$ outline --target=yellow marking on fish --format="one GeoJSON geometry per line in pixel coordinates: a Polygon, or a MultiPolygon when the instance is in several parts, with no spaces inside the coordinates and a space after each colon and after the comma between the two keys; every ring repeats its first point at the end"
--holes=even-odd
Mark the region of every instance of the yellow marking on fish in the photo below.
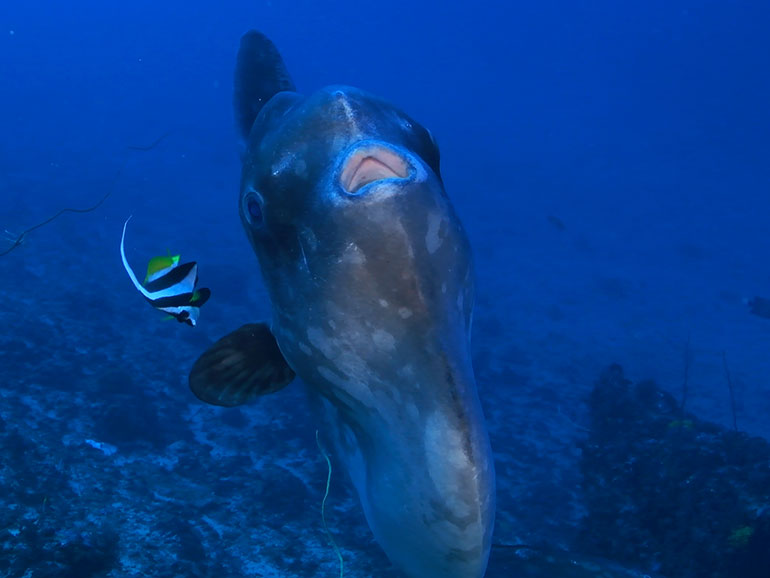
{"type": "Polygon", "coordinates": [[[146,276],[143,283],[146,283],[151,276],[161,271],[174,268],[179,264],[180,255],[173,255],[175,256],[170,255],[153,257],[148,263],[146,276]]]}

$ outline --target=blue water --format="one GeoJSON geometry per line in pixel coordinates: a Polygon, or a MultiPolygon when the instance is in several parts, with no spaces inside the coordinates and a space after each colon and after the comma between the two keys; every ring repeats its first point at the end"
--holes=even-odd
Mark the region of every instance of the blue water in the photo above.
{"type": "MultiPolygon", "coordinates": [[[[293,386],[252,406],[227,411],[199,404],[186,387],[191,364],[212,342],[243,323],[268,319],[269,302],[238,217],[239,151],[232,113],[232,75],[240,34],[253,27],[276,42],[301,93],[332,83],[355,85],[392,101],[432,130],[441,148],[443,181],[474,245],[478,280],[473,343],[480,392],[498,465],[497,543],[539,542],[568,548],[581,513],[577,448],[587,422],[586,399],[597,376],[609,363],[619,362],[632,380],[651,379],[679,398],[688,358],[688,409],[703,419],[770,440],[770,320],[750,315],[744,300],[770,294],[770,70],[769,5],[762,2],[406,2],[218,2],[130,2],[4,2],[0,8],[0,225],[10,239],[66,207],[87,209],[109,192],[105,203],[87,214],[66,213],[30,233],[0,263],[0,576],[335,576],[338,562],[322,531],[319,510],[326,472],[302,388],[293,386]],[[131,214],[127,258],[139,272],[150,257],[172,251],[199,263],[201,283],[213,291],[196,328],[162,320],[133,289],[117,252],[123,221],[131,214]],[[735,412],[729,404],[725,360],[734,386],[735,412]]],[[[374,542],[344,474],[335,472],[326,516],[347,561],[346,576],[398,577],[374,542]]],[[[488,576],[505,576],[491,564],[488,576]]]]}

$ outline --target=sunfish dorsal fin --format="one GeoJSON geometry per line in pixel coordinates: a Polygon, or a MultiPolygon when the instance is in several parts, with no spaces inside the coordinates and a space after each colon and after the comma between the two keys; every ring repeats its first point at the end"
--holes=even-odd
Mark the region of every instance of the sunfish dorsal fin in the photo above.
{"type": "Polygon", "coordinates": [[[293,380],[295,373],[288,365],[279,349],[275,339],[268,326],[263,323],[245,325],[220,339],[198,358],[189,374],[189,387],[200,400],[210,404],[230,407],[244,404],[259,396],[280,390],[293,380]]]}
{"type": "Polygon", "coordinates": [[[235,78],[234,106],[237,127],[243,141],[247,139],[256,118],[263,106],[277,93],[285,91],[294,91],[295,87],[282,58],[272,41],[258,31],[252,30],[242,36],[236,63],[235,78]]]}

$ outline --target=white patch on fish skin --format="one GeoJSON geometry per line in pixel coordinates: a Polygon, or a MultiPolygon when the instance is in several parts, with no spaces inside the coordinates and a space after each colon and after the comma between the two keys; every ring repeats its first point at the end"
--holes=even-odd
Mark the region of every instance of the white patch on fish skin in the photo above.
{"type": "Polygon", "coordinates": [[[383,350],[391,351],[395,349],[395,339],[393,335],[381,329],[377,329],[372,333],[372,338],[376,347],[383,350]]]}
{"type": "Polygon", "coordinates": [[[357,126],[357,122],[356,115],[351,106],[347,95],[343,90],[337,90],[333,95],[337,98],[337,102],[342,105],[343,110],[346,117],[347,123],[350,126],[357,126]]]}
{"type": "Polygon", "coordinates": [[[430,213],[428,217],[428,229],[425,238],[426,246],[429,253],[432,254],[436,252],[442,244],[443,240],[440,234],[441,225],[443,224],[443,221],[439,215],[435,213],[430,213]]]}
{"type": "MultiPolygon", "coordinates": [[[[462,488],[446,481],[462,479],[462,473],[469,470],[468,458],[465,454],[463,441],[461,433],[451,425],[446,416],[440,412],[434,411],[426,418],[424,443],[426,458],[427,471],[434,485],[445,499],[443,505],[449,508],[455,516],[463,518],[472,514],[472,509],[469,503],[462,497],[462,488]]],[[[452,525],[455,532],[459,529],[452,525]]]]}
{"type": "Polygon", "coordinates": [[[345,148],[348,144],[348,136],[344,134],[336,134],[332,138],[329,148],[335,150],[341,150],[345,148]]]}
{"type": "Polygon", "coordinates": [[[388,301],[384,299],[379,299],[379,303],[381,307],[387,308],[389,305],[388,301]]]}
{"type": "Polygon", "coordinates": [[[307,335],[309,342],[323,354],[327,358],[333,358],[338,349],[334,344],[334,342],[319,328],[314,328],[312,327],[307,329],[307,335]]]}
{"type": "Polygon", "coordinates": [[[288,168],[291,165],[295,163],[295,154],[288,153],[280,156],[271,166],[271,173],[274,177],[278,176],[288,168]]]}
{"type": "Polygon", "coordinates": [[[401,318],[406,319],[412,316],[412,310],[406,307],[403,307],[399,308],[398,312],[401,318]]]}
{"type": "Polygon", "coordinates": [[[297,344],[300,350],[307,355],[312,355],[312,349],[305,343],[301,341],[300,340],[297,344]]]}
{"type": "Polygon", "coordinates": [[[331,364],[330,368],[337,371],[340,376],[346,381],[350,379],[363,381],[368,379],[371,371],[364,357],[358,353],[359,348],[355,346],[362,338],[358,332],[352,331],[328,333],[318,327],[307,328],[307,335],[310,343],[322,353],[331,364]]]}
{"type": "Polygon", "coordinates": [[[336,323],[333,319],[329,318],[327,322],[331,329],[336,329],[336,323]]]}
{"type": "Polygon", "coordinates": [[[444,295],[447,291],[447,288],[446,283],[442,283],[441,288],[442,295],[443,293],[444,295]]]}
{"type": "MultiPolygon", "coordinates": [[[[377,399],[366,384],[345,377],[345,369],[349,370],[352,365],[359,365],[363,362],[360,358],[354,359],[347,355],[343,355],[346,359],[342,360],[338,360],[337,367],[340,368],[344,366],[342,373],[338,373],[326,366],[320,364],[317,368],[318,373],[331,384],[343,391],[347,392],[351,396],[368,408],[376,408],[380,405],[377,399]]],[[[353,372],[357,375],[360,372],[353,372]]]]}
{"type": "Polygon", "coordinates": [[[325,379],[334,385],[341,387],[344,382],[343,378],[328,368],[322,365],[318,365],[317,369],[320,375],[325,379]]]}
{"type": "Polygon", "coordinates": [[[362,265],[366,263],[366,258],[364,254],[354,242],[350,242],[345,248],[339,260],[340,263],[343,263],[355,265],[362,265]]]}
{"type": "Polygon", "coordinates": [[[368,374],[367,365],[362,357],[348,348],[344,348],[333,361],[336,367],[343,375],[361,377],[368,374]]]}

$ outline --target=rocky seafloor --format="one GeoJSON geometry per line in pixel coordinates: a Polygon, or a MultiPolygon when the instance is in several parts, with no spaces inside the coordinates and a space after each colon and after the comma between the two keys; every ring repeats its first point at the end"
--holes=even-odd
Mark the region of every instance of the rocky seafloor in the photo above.
{"type": "MultiPolygon", "coordinates": [[[[339,575],[338,561],[323,531],[320,512],[327,474],[326,464],[315,443],[313,421],[300,383],[247,407],[224,409],[199,404],[186,388],[186,361],[205,346],[205,338],[174,324],[147,325],[142,339],[126,339],[119,327],[93,317],[72,315],[69,305],[76,295],[65,293],[47,300],[44,317],[29,308],[28,293],[6,293],[0,349],[3,355],[0,418],[0,577],[91,577],[103,576],[216,577],[238,576],[295,577],[339,575]],[[182,337],[175,347],[158,346],[177,335],[182,337]]],[[[589,402],[591,385],[568,396],[546,383],[523,379],[508,365],[493,362],[481,339],[475,350],[477,370],[481,386],[497,462],[498,514],[489,578],[517,576],[638,576],[661,564],[651,555],[634,557],[636,534],[630,524],[624,550],[618,544],[618,527],[585,529],[596,503],[595,487],[585,498],[585,450],[598,426],[576,409],[589,402]],[[600,548],[602,531],[613,532],[615,548],[600,548]]],[[[374,542],[344,473],[333,470],[326,517],[344,559],[346,577],[398,577],[374,542]]],[[[649,431],[637,431],[638,443],[652,443],[649,431]]],[[[93,295],[96,306],[109,313],[112,306],[93,295]]]]}
{"type": "MultiPolygon", "coordinates": [[[[4,290],[2,311],[0,409],[0,577],[184,576],[188,577],[229,576],[298,577],[339,575],[338,561],[324,533],[320,513],[328,468],[314,441],[314,426],[301,383],[247,407],[224,409],[198,403],[186,387],[187,368],[210,338],[175,323],[162,323],[138,300],[129,312],[99,291],[106,286],[74,286],[48,294],[39,292],[49,273],[58,267],[73,279],[91,276],[87,260],[57,265],[25,266],[10,290],[4,290]],[[138,314],[148,317],[137,324],[128,320],[138,314]]],[[[498,461],[499,508],[496,541],[510,545],[526,539],[557,548],[566,543],[580,512],[574,426],[565,420],[552,435],[516,418],[518,412],[554,403],[545,388],[533,397],[487,388],[484,395],[498,461]]],[[[346,577],[398,577],[373,540],[344,473],[334,469],[325,515],[344,559],[346,577]]],[[[508,576],[506,568],[539,555],[504,549],[495,552],[488,576],[508,576]]],[[[490,367],[480,368],[480,379],[501,379],[490,367]]],[[[212,331],[226,331],[211,317],[212,331]]],[[[105,282],[120,285],[122,276],[105,282]]]]}

